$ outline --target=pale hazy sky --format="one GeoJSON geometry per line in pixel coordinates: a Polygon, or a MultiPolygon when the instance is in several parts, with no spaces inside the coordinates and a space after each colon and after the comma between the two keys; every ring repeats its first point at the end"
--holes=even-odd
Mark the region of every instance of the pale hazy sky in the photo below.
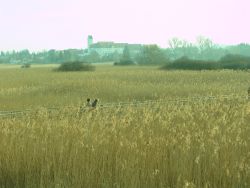
{"type": "Polygon", "coordinates": [[[87,41],[87,35],[92,34],[95,41],[110,41],[136,43],[156,43],[163,47],[167,46],[169,38],[177,37],[191,41],[195,40],[197,36],[202,35],[211,38],[215,43],[230,44],[235,44],[243,42],[250,43],[250,27],[249,23],[250,17],[250,0],[0,0],[0,50],[13,50],[27,49],[32,50],[55,49],[78,48],[85,48],[87,41]]]}

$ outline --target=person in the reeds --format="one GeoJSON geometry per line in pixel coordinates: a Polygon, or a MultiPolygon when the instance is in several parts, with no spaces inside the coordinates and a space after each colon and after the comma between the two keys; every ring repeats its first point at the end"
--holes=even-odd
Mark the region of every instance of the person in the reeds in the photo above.
{"type": "Polygon", "coordinates": [[[86,107],[91,107],[92,106],[90,98],[87,99],[86,107]]]}
{"type": "Polygon", "coordinates": [[[95,99],[92,103],[91,107],[92,106],[94,108],[96,108],[98,101],[98,99],[95,99]]]}

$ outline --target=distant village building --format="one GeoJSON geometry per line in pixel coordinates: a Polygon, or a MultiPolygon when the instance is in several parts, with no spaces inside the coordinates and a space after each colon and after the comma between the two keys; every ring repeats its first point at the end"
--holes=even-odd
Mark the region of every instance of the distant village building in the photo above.
{"type": "Polygon", "coordinates": [[[130,54],[132,57],[139,53],[141,51],[142,47],[142,45],[140,44],[119,43],[109,42],[103,41],[105,42],[99,42],[95,43],[93,42],[93,38],[90,34],[88,37],[88,48],[87,53],[90,54],[91,52],[95,52],[99,54],[101,57],[110,55],[111,54],[118,53],[119,55],[123,54],[123,51],[126,46],[128,47],[130,54]]]}

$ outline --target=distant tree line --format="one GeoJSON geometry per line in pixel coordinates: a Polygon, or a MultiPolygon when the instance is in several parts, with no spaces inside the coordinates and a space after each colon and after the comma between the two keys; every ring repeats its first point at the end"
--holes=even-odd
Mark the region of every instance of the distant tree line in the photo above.
{"type": "Polygon", "coordinates": [[[80,49],[70,49],[66,50],[53,50],[38,52],[29,52],[29,50],[1,52],[0,55],[0,63],[13,64],[22,64],[26,63],[35,64],[43,64],[60,63],[78,61],[87,61],[92,63],[97,62],[101,60],[98,55],[93,53],[88,55],[83,55],[85,54],[84,50],[80,49]]]}
{"type": "Polygon", "coordinates": [[[183,57],[194,60],[209,61],[217,61],[228,54],[234,54],[244,56],[250,56],[250,45],[243,43],[237,45],[227,46],[222,46],[215,44],[208,38],[200,36],[197,39],[195,43],[188,42],[188,41],[177,38],[173,38],[168,41],[169,47],[164,49],[160,48],[156,45],[144,45],[139,53],[135,56],[131,57],[130,54],[129,49],[125,47],[123,54],[119,54],[116,52],[101,56],[97,52],[93,51],[87,54],[87,50],[79,49],[55,50],[51,50],[39,52],[30,52],[29,50],[15,51],[0,52],[0,63],[13,64],[23,64],[27,63],[32,64],[41,64],[60,63],[78,61],[82,61],[91,63],[100,62],[108,62],[106,61],[116,62],[117,65],[129,65],[133,64],[154,65],[165,64],[169,62],[172,62],[183,57]]]}
{"type": "Polygon", "coordinates": [[[223,46],[216,44],[213,43],[211,39],[201,36],[199,38],[198,36],[196,43],[191,43],[185,40],[182,40],[177,38],[173,38],[169,40],[169,48],[165,49],[165,52],[167,55],[171,60],[175,60],[180,58],[184,56],[190,58],[190,59],[203,60],[212,60],[217,61],[224,56],[228,54],[236,54],[244,56],[250,56],[250,45],[245,43],[243,43],[236,45],[227,46],[223,46]]]}

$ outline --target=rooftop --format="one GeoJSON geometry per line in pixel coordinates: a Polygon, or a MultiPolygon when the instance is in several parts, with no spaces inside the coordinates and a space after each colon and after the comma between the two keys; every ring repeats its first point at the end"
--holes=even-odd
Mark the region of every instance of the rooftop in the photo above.
{"type": "Polygon", "coordinates": [[[89,47],[92,48],[125,48],[123,47],[128,46],[128,48],[132,50],[139,49],[143,46],[140,44],[134,44],[122,43],[106,42],[98,42],[93,44],[89,47]]]}

